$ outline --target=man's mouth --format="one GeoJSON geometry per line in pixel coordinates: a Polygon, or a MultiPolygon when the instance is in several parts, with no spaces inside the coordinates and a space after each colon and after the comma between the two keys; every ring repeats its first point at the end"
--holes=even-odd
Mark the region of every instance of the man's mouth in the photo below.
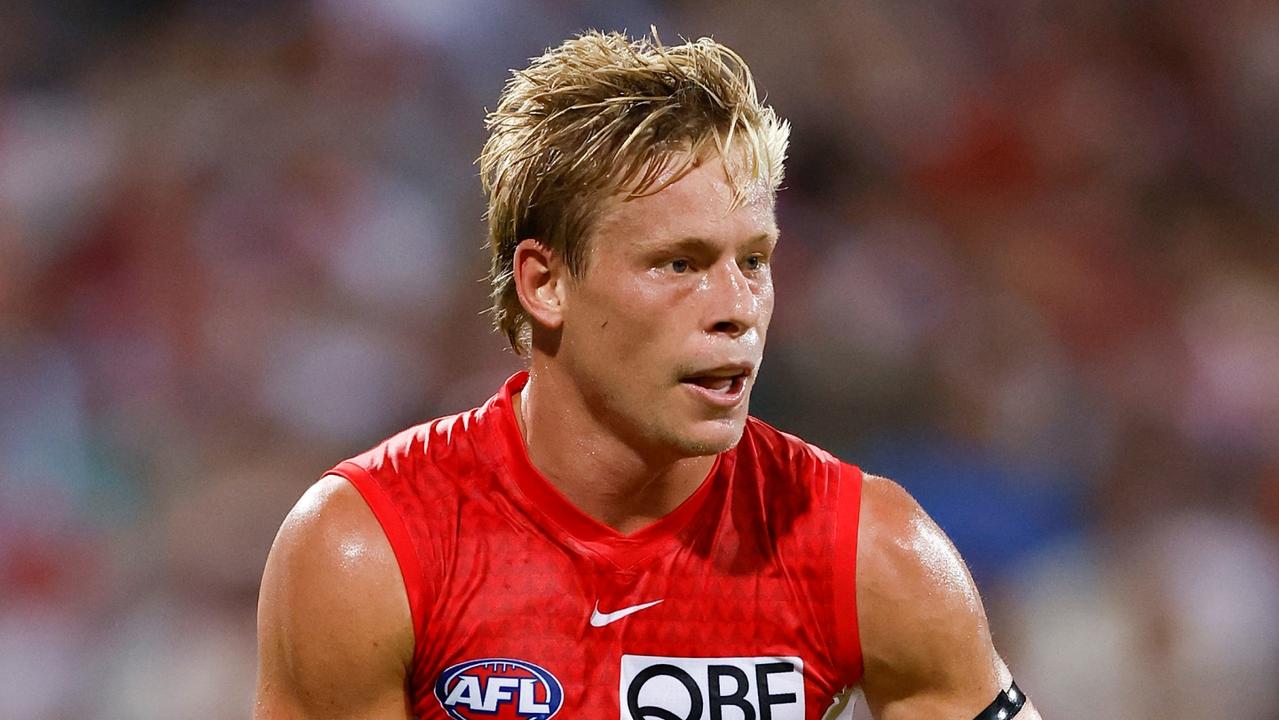
{"type": "Polygon", "coordinates": [[[753,366],[742,364],[733,364],[710,369],[697,371],[682,378],[681,383],[692,387],[700,395],[716,404],[735,405],[744,397],[744,390],[753,370],[753,366]]]}
{"type": "Polygon", "coordinates": [[[682,382],[693,384],[714,392],[733,394],[739,392],[743,387],[748,376],[745,372],[730,376],[724,376],[702,375],[685,378],[682,382]]]}

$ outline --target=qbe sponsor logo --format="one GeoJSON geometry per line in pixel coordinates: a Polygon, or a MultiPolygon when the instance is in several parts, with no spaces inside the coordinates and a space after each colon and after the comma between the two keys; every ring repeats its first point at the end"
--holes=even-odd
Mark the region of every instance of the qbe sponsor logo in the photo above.
{"type": "Polygon", "coordinates": [[[622,720],[805,720],[805,703],[802,660],[798,657],[734,657],[702,658],[623,655],[618,697],[622,720]]]}
{"type": "Polygon", "coordinates": [[[482,717],[491,720],[548,720],[558,712],[563,703],[563,689],[558,679],[546,669],[532,663],[508,658],[486,658],[467,661],[454,665],[442,672],[435,685],[434,694],[447,714],[454,720],[475,720],[482,717]]]}

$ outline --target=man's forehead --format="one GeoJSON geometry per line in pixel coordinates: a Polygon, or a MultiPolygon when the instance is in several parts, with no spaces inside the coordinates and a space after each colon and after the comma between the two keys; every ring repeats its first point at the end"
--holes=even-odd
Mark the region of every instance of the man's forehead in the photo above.
{"type": "Polygon", "coordinates": [[[714,150],[695,153],[691,151],[677,151],[651,161],[645,172],[655,163],[660,165],[659,171],[650,180],[646,187],[635,187],[639,182],[639,177],[619,190],[624,202],[663,191],[689,175],[699,173],[713,175],[715,180],[723,181],[739,196],[741,202],[758,202],[763,199],[772,200],[774,193],[768,178],[757,171],[745,149],[734,150],[730,149],[726,156],[714,150]]]}
{"type": "Polygon", "coordinates": [[[725,163],[717,154],[696,162],[676,178],[677,168],[665,168],[654,185],[655,191],[636,195],[633,190],[621,190],[602,200],[598,208],[597,220],[599,229],[611,226],[638,224],[649,226],[665,224],[682,224],[700,219],[714,223],[735,215],[754,223],[774,228],[774,193],[767,178],[752,176],[751,168],[740,161],[725,163]]]}

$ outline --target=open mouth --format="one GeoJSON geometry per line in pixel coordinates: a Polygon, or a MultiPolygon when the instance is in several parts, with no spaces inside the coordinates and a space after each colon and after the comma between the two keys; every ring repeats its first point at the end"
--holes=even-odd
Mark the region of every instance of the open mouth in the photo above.
{"type": "Polygon", "coordinates": [[[742,366],[729,366],[696,373],[682,378],[681,382],[705,398],[717,404],[736,404],[742,397],[751,373],[751,368],[742,366]]]}
{"type": "Polygon", "coordinates": [[[749,375],[745,371],[731,376],[718,376],[704,375],[685,378],[682,382],[698,386],[709,391],[726,394],[735,394],[742,390],[749,375]]]}

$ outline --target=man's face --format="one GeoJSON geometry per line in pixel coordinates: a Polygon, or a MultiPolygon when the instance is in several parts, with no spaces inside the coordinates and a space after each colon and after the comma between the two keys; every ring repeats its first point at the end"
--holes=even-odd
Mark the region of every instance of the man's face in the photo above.
{"type": "Polygon", "coordinates": [[[691,457],[716,453],[734,446],[743,432],[750,394],[759,368],[774,301],[770,262],[778,235],[771,192],[762,182],[752,188],[745,203],[730,211],[733,194],[722,161],[714,156],[656,194],[625,201],[617,195],[606,203],[590,236],[584,272],[568,284],[558,361],[563,361],[599,419],[627,441],[649,452],[691,457]]]}

